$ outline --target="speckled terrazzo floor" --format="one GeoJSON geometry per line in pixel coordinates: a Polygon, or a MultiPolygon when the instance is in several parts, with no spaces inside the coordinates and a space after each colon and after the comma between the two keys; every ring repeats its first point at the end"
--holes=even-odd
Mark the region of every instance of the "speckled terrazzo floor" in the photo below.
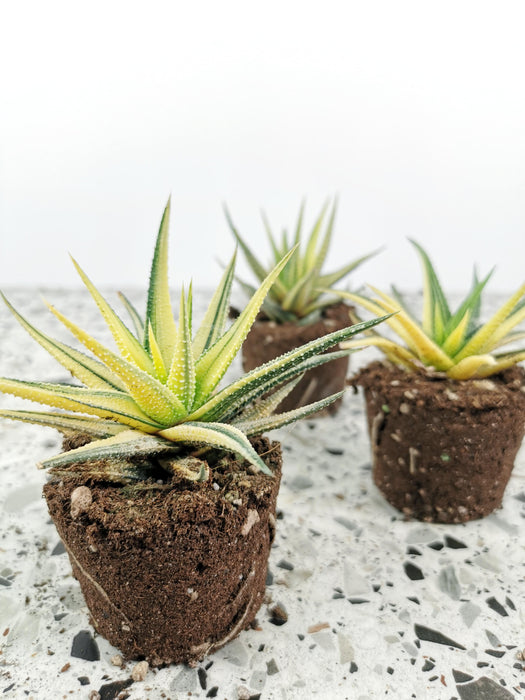
{"type": "MultiPolygon", "coordinates": [[[[109,661],[118,652],[90,628],[86,607],[40,493],[46,475],[35,468],[35,462],[57,451],[59,438],[52,430],[6,422],[0,425],[0,697],[42,700],[61,698],[199,698],[285,700],[316,698],[368,700],[385,697],[398,699],[501,700],[525,696],[525,672],[516,653],[525,646],[525,542],[521,532],[525,521],[525,450],[521,451],[501,510],[487,519],[459,526],[437,526],[408,521],[386,504],[372,484],[361,397],[348,393],[337,418],[312,420],[275,434],[284,443],[284,477],[278,502],[279,516],[276,541],[271,555],[267,603],[260,609],[257,626],[193,669],[179,666],[148,672],[144,680],[132,681],[133,663],[119,669],[109,661]],[[79,655],[101,657],[93,662],[71,654],[79,655]]],[[[7,311],[0,309],[0,375],[66,381],[66,373],[20,329],[7,311]]],[[[47,297],[104,339],[103,323],[84,291],[46,293],[47,297]]],[[[8,296],[37,326],[56,334],[56,324],[33,291],[13,290],[8,296]]],[[[351,358],[355,368],[376,355],[367,350],[351,358]]],[[[0,396],[0,406],[18,406],[16,399],[0,396]]]]}

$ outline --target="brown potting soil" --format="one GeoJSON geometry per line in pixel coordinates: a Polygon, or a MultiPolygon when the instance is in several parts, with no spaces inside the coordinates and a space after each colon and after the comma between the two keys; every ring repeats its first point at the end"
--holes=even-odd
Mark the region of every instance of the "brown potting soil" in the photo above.
{"type": "Polygon", "coordinates": [[[407,516],[422,520],[442,522],[461,522],[484,517],[500,506],[525,430],[525,371],[518,366],[486,379],[456,381],[441,377],[431,377],[421,372],[407,372],[390,364],[375,362],[359,372],[349,383],[364,387],[373,461],[373,480],[388,501],[407,516]]]}
{"type": "Polygon", "coordinates": [[[281,474],[281,452],[279,443],[270,443],[266,438],[257,438],[252,443],[274,474],[273,478],[253,471],[247,462],[239,463],[233,455],[223,455],[210,467],[211,478],[201,485],[167,476],[166,483],[147,482],[141,486],[126,487],[66,479],[45,484],[44,491],[50,513],[69,554],[74,574],[79,581],[91,614],[93,626],[128,658],[145,658],[152,665],[197,661],[235,637],[252,623],[263,600],[269,551],[274,535],[275,505],[281,474]],[[81,482],[90,490],[83,506],[72,510],[72,493],[81,482]]]}
{"type": "MultiPolygon", "coordinates": [[[[265,319],[259,319],[253,325],[242,347],[242,362],[244,371],[249,371],[287,352],[324,335],[351,325],[348,306],[342,303],[325,308],[321,318],[316,322],[302,326],[292,322],[278,323],[265,319]]],[[[279,405],[276,412],[284,412],[325,398],[344,389],[348,367],[348,357],[332,361],[308,371],[293,390],[279,405]]],[[[335,413],[342,401],[338,400],[327,408],[328,413],[335,413]]]]}

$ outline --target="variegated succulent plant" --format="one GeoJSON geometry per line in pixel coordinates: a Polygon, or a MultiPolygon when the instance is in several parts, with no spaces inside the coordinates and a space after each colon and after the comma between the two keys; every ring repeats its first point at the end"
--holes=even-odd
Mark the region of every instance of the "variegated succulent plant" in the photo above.
{"type": "Polygon", "coordinates": [[[247,438],[285,425],[319,410],[340,396],[333,396],[305,407],[277,415],[272,414],[284,396],[308,369],[345,355],[350,351],[321,353],[377,322],[361,324],[327,335],[262,366],[239,378],[219,391],[218,384],[240,348],[268,291],[292,256],[294,251],[287,252],[267,276],[237,319],[227,328],[230,292],[234,276],[235,254],[230,262],[195,334],[192,329],[192,290],[182,291],[177,324],[172,311],[168,283],[168,231],[170,206],[169,201],[161,221],[151,269],[145,323],[126,297],[121,296],[132,318],[135,334],[130,331],[74,260],[75,267],[98,307],[113,337],[119,353],[106,347],[51,305],[49,309],[90,352],[92,356],[56,340],[38,330],[19,314],[4,296],[7,306],[26,331],[79,381],[81,385],[46,383],[0,378],[0,391],[67,411],[62,412],[0,410],[1,417],[53,427],[65,433],[87,433],[93,440],[85,445],[45,460],[42,466],[59,470],[73,464],[83,464],[83,473],[95,475],[101,464],[105,465],[101,473],[105,479],[124,481],[143,477],[150,456],[168,470],[194,480],[205,479],[205,473],[188,460],[187,445],[200,445],[235,452],[265,473],[270,472],[247,438]]]}
{"type": "MultiPolygon", "coordinates": [[[[283,231],[280,241],[274,236],[266,216],[262,213],[263,222],[271,249],[273,260],[270,266],[265,267],[240,235],[227,209],[225,211],[228,224],[252,271],[259,282],[266,278],[270,270],[293,246],[297,249],[287,266],[282,269],[270,288],[267,296],[262,305],[262,310],[268,318],[279,323],[290,321],[302,324],[310,323],[317,318],[325,307],[337,302],[337,298],[329,294],[332,286],[345,277],[375,253],[370,253],[350,262],[330,273],[321,274],[329,250],[337,208],[336,198],[331,206],[324,232],[323,227],[329,207],[329,201],[324,205],[306,241],[302,241],[304,211],[305,203],[301,205],[293,236],[289,236],[287,230],[283,231]]],[[[239,281],[246,292],[251,295],[255,292],[255,286],[239,281]]]]}
{"type": "MultiPolygon", "coordinates": [[[[483,324],[479,323],[482,293],[493,272],[480,281],[475,272],[471,289],[456,311],[452,312],[437,275],[428,255],[418,243],[411,241],[418,252],[422,263],[424,274],[422,322],[418,322],[408,310],[404,300],[395,287],[390,296],[373,287],[369,287],[376,296],[372,298],[356,294],[341,292],[342,296],[375,314],[393,313],[386,321],[402,342],[396,342],[371,330],[366,331],[366,338],[346,342],[342,346],[348,348],[369,345],[377,345],[391,362],[413,370],[423,368],[427,371],[443,373],[452,379],[461,380],[487,377],[525,360],[525,348],[497,352],[500,347],[525,339],[525,332],[514,330],[525,318],[525,283],[483,324]]],[[[354,320],[359,320],[355,313],[354,320]]]]}

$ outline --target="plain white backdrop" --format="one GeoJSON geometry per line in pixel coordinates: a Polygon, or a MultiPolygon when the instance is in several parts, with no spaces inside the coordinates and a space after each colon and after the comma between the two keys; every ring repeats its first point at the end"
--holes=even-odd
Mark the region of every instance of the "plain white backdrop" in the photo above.
{"type": "Polygon", "coordinates": [[[265,260],[269,256],[258,211],[263,206],[276,229],[293,225],[301,199],[307,197],[307,222],[311,222],[326,197],[339,194],[339,212],[328,269],[383,245],[386,250],[354,275],[352,286],[367,281],[386,288],[392,281],[405,290],[420,288],[420,267],[406,237],[416,238],[430,253],[447,289],[461,291],[469,285],[474,262],[481,274],[498,265],[490,290],[513,291],[525,278],[524,236],[525,224],[525,7],[522,2],[367,0],[309,2],[302,0],[167,2],[21,2],[0,4],[0,285],[72,286],[79,283],[66,253],[71,251],[99,286],[145,286],[154,239],[167,194],[173,197],[171,277],[175,286],[191,277],[197,285],[215,285],[221,272],[216,258],[227,260],[234,246],[220,207],[226,201],[241,231],[265,260]]]}

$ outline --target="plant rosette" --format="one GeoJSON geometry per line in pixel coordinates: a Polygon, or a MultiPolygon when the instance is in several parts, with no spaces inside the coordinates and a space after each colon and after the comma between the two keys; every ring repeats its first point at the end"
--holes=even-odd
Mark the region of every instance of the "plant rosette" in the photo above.
{"type": "Polygon", "coordinates": [[[134,334],[123,322],[78,265],[74,264],[109,327],[118,351],[110,350],[49,304],[50,309],[91,355],[60,342],[33,327],[4,297],[7,306],[26,331],[74,376],[76,384],[56,384],[0,378],[0,391],[50,406],[61,411],[0,410],[0,417],[53,427],[64,434],[64,452],[45,460],[41,466],[50,470],[50,481],[43,487],[48,507],[66,549],[90,611],[94,627],[129,658],[144,658],[152,665],[185,662],[192,663],[226,643],[251,624],[264,596],[267,561],[275,527],[275,506],[281,471],[280,444],[269,442],[262,434],[324,409],[338,394],[296,410],[275,414],[275,408],[308,369],[344,357],[350,350],[326,351],[370,326],[368,322],[327,335],[249,372],[220,389],[219,383],[241,346],[273,281],[294,253],[289,252],[265,278],[237,319],[227,328],[230,293],[234,275],[235,255],[231,260],[199,326],[193,334],[191,289],[182,292],[177,323],[174,318],[169,294],[167,257],[169,214],[169,201],[158,233],[151,271],[145,321],[124,295],[120,296],[133,322],[134,334]]]}
{"type": "MultiPolygon", "coordinates": [[[[375,484],[391,504],[409,517],[432,522],[458,523],[484,517],[500,506],[525,430],[525,372],[516,364],[525,359],[525,350],[498,350],[503,346],[523,339],[525,333],[514,330],[525,317],[525,284],[508,299],[484,325],[479,322],[481,294],[492,273],[479,282],[475,274],[471,290],[456,312],[452,313],[430,260],[423,249],[415,243],[424,267],[423,315],[421,324],[417,322],[396,290],[389,296],[373,288],[375,299],[351,294],[352,301],[373,313],[394,313],[386,322],[403,342],[398,342],[370,330],[365,342],[380,348],[386,356],[386,362],[373,362],[349,381],[364,388],[375,484]]],[[[359,347],[361,341],[348,341],[343,347],[359,347]]]]}
{"type": "MultiPolygon", "coordinates": [[[[375,253],[368,254],[346,264],[333,272],[323,274],[322,269],[330,247],[338,201],[334,201],[328,214],[328,202],[322,209],[309,235],[302,241],[304,210],[304,202],[300,209],[293,237],[284,230],[280,240],[275,237],[263,212],[263,221],[272,253],[272,266],[289,251],[291,247],[296,247],[293,257],[274,282],[242,347],[243,370],[249,371],[261,364],[328,333],[347,327],[351,324],[350,313],[351,307],[332,293],[332,287],[375,253]]],[[[344,388],[350,360],[347,355],[325,366],[320,366],[309,371],[281,403],[279,410],[286,411],[324,398],[344,388]]],[[[263,266],[238,231],[226,209],[228,224],[256,279],[260,282],[267,276],[269,268],[263,266]]],[[[336,413],[341,403],[340,399],[328,405],[324,412],[336,413]]],[[[243,289],[250,295],[256,290],[251,285],[239,280],[243,289]]]]}

